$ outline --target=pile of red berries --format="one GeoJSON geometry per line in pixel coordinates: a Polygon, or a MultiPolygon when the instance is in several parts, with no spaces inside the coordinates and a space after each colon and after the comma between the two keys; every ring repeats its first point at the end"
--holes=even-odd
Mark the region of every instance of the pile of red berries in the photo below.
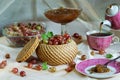
{"type": "Polygon", "coordinates": [[[51,45],[57,45],[66,44],[70,42],[71,38],[69,34],[67,33],[63,34],[65,35],[55,35],[48,39],[48,44],[51,45]]]}

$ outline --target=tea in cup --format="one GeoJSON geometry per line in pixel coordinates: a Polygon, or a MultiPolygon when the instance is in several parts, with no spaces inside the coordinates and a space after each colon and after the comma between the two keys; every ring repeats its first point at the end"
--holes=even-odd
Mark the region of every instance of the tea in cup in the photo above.
{"type": "Polygon", "coordinates": [[[114,34],[110,32],[104,31],[100,31],[102,32],[95,30],[91,31],[89,31],[86,33],[87,39],[87,40],[89,47],[93,50],[98,50],[96,51],[103,50],[104,50],[109,47],[111,43],[116,41],[117,43],[119,40],[119,38],[115,36],[114,38],[114,34]]]}

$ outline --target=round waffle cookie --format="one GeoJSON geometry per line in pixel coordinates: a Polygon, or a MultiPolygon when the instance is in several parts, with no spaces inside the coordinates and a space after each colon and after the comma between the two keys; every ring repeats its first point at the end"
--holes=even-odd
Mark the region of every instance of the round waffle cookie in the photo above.
{"type": "Polygon", "coordinates": [[[17,62],[22,62],[27,60],[32,54],[36,49],[39,44],[39,40],[38,37],[34,37],[36,38],[32,38],[23,48],[18,55],[16,59],[17,62]]]}

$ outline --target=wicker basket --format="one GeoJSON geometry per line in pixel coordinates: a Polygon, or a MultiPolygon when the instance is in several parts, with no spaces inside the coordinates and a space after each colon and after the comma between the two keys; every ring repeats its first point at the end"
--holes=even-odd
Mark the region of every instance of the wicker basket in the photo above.
{"type": "Polygon", "coordinates": [[[73,60],[78,52],[78,49],[76,43],[72,40],[70,43],[61,45],[54,45],[40,44],[39,45],[36,50],[36,53],[39,59],[43,61],[48,63],[49,65],[53,65],[53,66],[57,65],[70,63],[72,60],[73,62],[73,60]]]}

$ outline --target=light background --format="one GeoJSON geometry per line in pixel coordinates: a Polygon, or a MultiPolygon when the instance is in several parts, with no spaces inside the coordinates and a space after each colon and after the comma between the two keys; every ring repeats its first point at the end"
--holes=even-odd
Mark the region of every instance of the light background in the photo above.
{"type": "MultiPolygon", "coordinates": [[[[41,21],[45,22],[48,28],[47,30],[51,30],[59,33],[60,29],[60,25],[52,22],[47,19],[46,18],[44,15],[44,11],[50,8],[57,8],[61,6],[66,7],[82,9],[82,12],[80,16],[79,17],[79,21],[68,23],[70,24],[66,25],[71,27],[67,27],[68,31],[71,33],[76,32],[81,33],[81,31],[85,31],[89,30],[98,29],[100,22],[104,20],[104,16],[106,7],[111,4],[114,3],[120,4],[120,1],[118,0],[0,0],[0,33],[1,35],[1,30],[5,25],[10,24],[16,22],[26,21],[30,20],[35,21],[41,21]],[[83,30],[86,29],[88,30],[83,30]],[[73,25],[74,27],[72,27],[73,25]],[[75,23],[75,26],[74,25],[75,23]]],[[[116,34],[116,31],[112,31],[115,32],[116,34]]],[[[119,33],[118,30],[117,33],[119,33]]]]}

